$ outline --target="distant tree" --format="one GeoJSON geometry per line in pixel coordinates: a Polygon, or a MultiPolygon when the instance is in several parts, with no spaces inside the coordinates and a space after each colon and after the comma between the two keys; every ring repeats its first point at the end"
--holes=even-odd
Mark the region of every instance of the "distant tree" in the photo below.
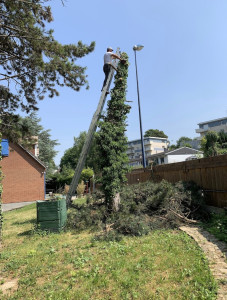
{"type": "Polygon", "coordinates": [[[218,138],[219,148],[223,149],[227,149],[227,133],[225,132],[223,131],[225,130],[221,130],[218,134],[218,138]]]}
{"type": "Polygon", "coordinates": [[[4,133],[6,136],[12,138],[12,134],[13,134],[13,139],[20,143],[21,145],[30,150],[36,139],[34,139],[34,136],[38,136],[39,154],[39,158],[44,164],[47,168],[47,179],[51,173],[52,174],[56,167],[54,162],[54,158],[58,152],[54,148],[59,144],[57,140],[51,139],[50,129],[44,130],[43,126],[40,124],[41,120],[35,113],[31,113],[28,117],[22,117],[18,116],[17,123],[13,124],[13,132],[9,132],[8,128],[4,128],[7,130],[4,133]]]}
{"type": "Polygon", "coordinates": [[[6,127],[10,127],[16,120],[15,112],[20,108],[28,113],[37,109],[37,100],[42,100],[46,95],[53,97],[60,94],[55,86],[67,86],[78,92],[84,84],[88,89],[88,84],[85,73],[86,68],[75,64],[76,60],[88,54],[94,50],[95,43],[93,41],[90,45],[86,45],[79,41],[77,45],[71,44],[67,45],[63,45],[56,41],[53,35],[53,30],[49,29],[48,23],[53,21],[51,9],[47,4],[51,0],[31,0],[27,1],[23,0],[2,0],[0,3],[0,62],[1,66],[0,75],[0,99],[1,105],[0,116],[2,120],[1,131],[6,127]]]}
{"type": "MultiPolygon", "coordinates": [[[[57,173],[51,174],[50,178],[52,183],[53,184],[54,184],[57,189],[63,189],[65,185],[70,185],[73,177],[74,175],[75,170],[69,167],[65,166],[63,166],[60,173],[57,173]]],[[[89,181],[92,177],[94,174],[93,170],[90,168],[84,168],[82,171],[81,175],[80,180],[79,182],[83,181],[84,182],[89,181]]]]}
{"type": "Polygon", "coordinates": [[[218,136],[217,132],[212,131],[208,131],[208,133],[202,138],[201,143],[201,149],[203,152],[205,157],[214,156],[218,155],[218,136]]]}
{"type": "Polygon", "coordinates": [[[156,129],[150,129],[146,131],[144,135],[144,137],[155,137],[168,138],[168,137],[163,131],[156,129]]]}
{"type": "Polygon", "coordinates": [[[176,142],[176,144],[173,144],[168,147],[168,150],[173,150],[177,149],[181,147],[185,147],[192,148],[191,144],[187,142],[192,141],[192,139],[185,136],[183,136],[179,138],[176,142]]]}
{"type": "Polygon", "coordinates": [[[74,170],[65,166],[64,165],[60,173],[56,173],[51,176],[51,178],[56,184],[58,188],[62,188],[66,185],[70,185],[72,179],[74,174],[74,170]]]}
{"type": "MultiPolygon", "coordinates": [[[[70,148],[66,150],[60,162],[60,167],[62,170],[64,166],[68,168],[75,169],[77,165],[81,151],[85,141],[87,133],[83,130],[78,137],[74,137],[74,145],[70,148]]],[[[96,174],[100,169],[98,163],[98,153],[96,147],[96,136],[95,136],[92,142],[92,144],[89,152],[85,162],[85,168],[91,168],[96,174]]]]}
{"type": "Polygon", "coordinates": [[[175,144],[173,144],[169,146],[168,149],[169,150],[174,150],[178,148],[175,144]]]}
{"type": "Polygon", "coordinates": [[[56,165],[54,161],[55,155],[56,157],[57,152],[54,147],[60,144],[55,140],[51,139],[50,131],[49,129],[47,130],[42,130],[38,135],[39,155],[39,159],[46,165],[47,169],[47,179],[56,169],[56,165]]]}
{"type": "Polygon", "coordinates": [[[188,137],[184,136],[180,137],[176,142],[176,144],[177,148],[184,147],[190,147],[191,149],[192,145],[191,147],[190,143],[187,142],[192,141],[192,139],[188,137]]]}
{"type": "Polygon", "coordinates": [[[81,180],[85,182],[90,180],[94,174],[94,171],[90,168],[86,168],[82,170],[81,176],[81,180]]]}

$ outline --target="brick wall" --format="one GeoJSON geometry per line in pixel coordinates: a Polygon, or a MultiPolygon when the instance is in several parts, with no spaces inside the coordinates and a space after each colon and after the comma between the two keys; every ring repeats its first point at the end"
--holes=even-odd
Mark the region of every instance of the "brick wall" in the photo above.
{"type": "Polygon", "coordinates": [[[31,201],[40,200],[44,200],[45,196],[44,185],[44,174],[45,168],[22,148],[18,145],[10,143],[9,148],[9,157],[4,157],[1,163],[2,167],[2,171],[4,176],[3,183],[3,203],[11,203],[31,201]]]}

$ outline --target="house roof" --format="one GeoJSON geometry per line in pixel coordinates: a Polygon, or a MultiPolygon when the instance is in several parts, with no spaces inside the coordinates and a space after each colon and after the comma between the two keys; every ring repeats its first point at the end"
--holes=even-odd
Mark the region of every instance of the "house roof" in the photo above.
{"type": "Polygon", "coordinates": [[[220,118],[208,121],[204,122],[201,122],[197,124],[199,125],[208,124],[213,122],[218,121],[226,120],[227,118],[227,117],[222,117],[224,118],[220,118]]]}
{"type": "Polygon", "coordinates": [[[171,150],[164,153],[167,154],[176,155],[189,154],[193,154],[200,153],[202,154],[203,152],[193,148],[187,147],[183,147],[173,150],[171,150]]]}
{"type": "Polygon", "coordinates": [[[41,165],[42,165],[45,169],[46,167],[42,161],[34,155],[28,150],[21,145],[20,144],[16,144],[19,146],[27,153],[41,165]]]}
{"type": "Polygon", "coordinates": [[[151,155],[151,157],[163,156],[172,155],[178,155],[195,154],[203,154],[203,152],[196,149],[191,148],[187,147],[183,147],[173,150],[162,152],[155,154],[151,155]]]}

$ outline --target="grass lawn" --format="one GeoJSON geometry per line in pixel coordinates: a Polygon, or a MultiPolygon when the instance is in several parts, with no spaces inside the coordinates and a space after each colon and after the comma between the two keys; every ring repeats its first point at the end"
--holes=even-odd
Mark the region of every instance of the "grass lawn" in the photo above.
{"type": "Polygon", "coordinates": [[[204,228],[205,229],[214,235],[218,239],[227,243],[227,215],[226,213],[218,214],[215,213],[211,214],[211,218],[205,223],[201,223],[204,228]]]}
{"type": "Polygon", "coordinates": [[[47,234],[33,231],[36,220],[36,206],[32,204],[24,208],[4,213],[4,222],[3,247],[1,250],[0,259],[0,284],[14,278],[18,279],[18,290],[6,295],[0,294],[0,299],[55,299],[59,300],[76,299],[180,299],[216,299],[216,284],[210,272],[206,259],[197,244],[183,232],[175,230],[161,230],[142,237],[125,237],[121,242],[100,242],[91,240],[94,234],[87,231],[79,232],[66,231],[59,234],[47,234]]]}

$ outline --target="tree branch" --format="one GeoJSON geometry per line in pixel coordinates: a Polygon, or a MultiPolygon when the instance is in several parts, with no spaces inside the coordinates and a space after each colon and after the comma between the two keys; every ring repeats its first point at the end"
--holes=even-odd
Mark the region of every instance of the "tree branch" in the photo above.
{"type": "Polygon", "coordinates": [[[1,76],[5,76],[5,78],[1,79],[0,80],[1,81],[6,80],[13,79],[17,77],[19,78],[31,72],[25,72],[25,73],[17,75],[9,76],[5,74],[0,73],[1,76]]]}

